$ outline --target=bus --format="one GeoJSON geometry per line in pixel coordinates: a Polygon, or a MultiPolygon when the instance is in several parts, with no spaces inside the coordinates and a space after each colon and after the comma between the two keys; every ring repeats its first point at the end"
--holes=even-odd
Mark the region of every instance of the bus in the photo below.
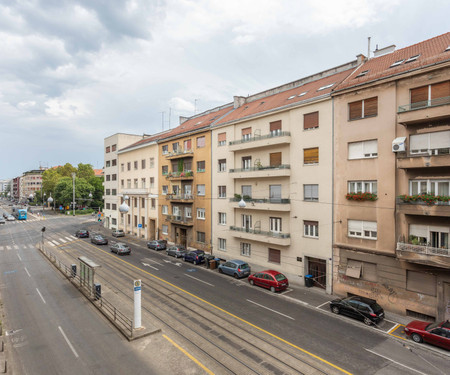
{"type": "Polygon", "coordinates": [[[17,220],[27,220],[27,209],[15,207],[13,207],[12,212],[13,216],[16,217],[17,220]]]}

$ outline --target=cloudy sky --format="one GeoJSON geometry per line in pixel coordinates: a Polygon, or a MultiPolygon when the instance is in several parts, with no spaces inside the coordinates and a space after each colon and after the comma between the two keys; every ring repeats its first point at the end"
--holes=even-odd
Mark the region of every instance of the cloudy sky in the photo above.
{"type": "Polygon", "coordinates": [[[150,134],[178,125],[179,116],[189,116],[232,101],[233,96],[253,94],[353,60],[358,53],[367,54],[367,37],[371,36],[371,50],[393,44],[401,48],[449,31],[450,1],[444,0],[118,0],[0,0],[0,179],[15,177],[30,169],[65,164],[91,163],[96,169],[103,167],[103,138],[118,132],[137,134],[150,134]]]}

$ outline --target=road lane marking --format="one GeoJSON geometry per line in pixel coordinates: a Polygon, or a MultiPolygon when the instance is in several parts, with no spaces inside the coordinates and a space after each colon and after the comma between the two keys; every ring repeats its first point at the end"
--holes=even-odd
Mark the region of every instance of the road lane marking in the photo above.
{"type": "Polygon", "coordinates": [[[22,260],[19,254],[17,254],[18,257],[21,262],[22,260]]]}
{"type": "Polygon", "coordinates": [[[396,324],[394,324],[396,325],[386,332],[389,334],[396,329],[399,325],[398,323],[396,324]]]}
{"type": "Polygon", "coordinates": [[[427,374],[422,372],[415,369],[402,364],[392,359],[375,352],[366,348],[365,350],[390,361],[398,365],[415,372],[423,375],[427,375],[427,374]]]}
{"type": "Polygon", "coordinates": [[[184,349],[167,336],[165,335],[162,336],[167,340],[174,346],[189,358],[193,361],[206,372],[211,375],[214,375],[214,373],[206,367],[190,354],[184,349]]]}
{"type": "Polygon", "coordinates": [[[0,246],[0,251],[4,250],[4,247],[2,246],[0,246]]]}
{"type": "Polygon", "coordinates": [[[20,248],[16,245],[14,245],[14,249],[17,250],[20,248]]]}
{"type": "Polygon", "coordinates": [[[77,237],[75,236],[71,235],[69,236],[73,238],[73,239],[77,239],[77,237]]]}
{"type": "Polygon", "coordinates": [[[29,272],[25,266],[24,268],[28,276],[31,278],[31,276],[29,272]]]}
{"type": "Polygon", "coordinates": [[[214,287],[214,285],[209,283],[197,278],[187,274],[184,275],[188,277],[189,277],[203,283],[208,285],[214,287]]]}
{"type": "Polygon", "coordinates": [[[262,305],[248,299],[247,300],[247,301],[261,307],[278,314],[288,318],[292,320],[296,320],[295,319],[289,316],[277,311],[262,305]]]}
{"type": "Polygon", "coordinates": [[[9,250],[13,249],[9,246],[6,246],[7,251],[8,250],[9,250]]]}
{"type": "Polygon", "coordinates": [[[316,306],[316,308],[320,308],[325,305],[330,303],[329,302],[329,301],[326,302],[318,306],[316,306]]]}
{"type": "Polygon", "coordinates": [[[64,237],[69,241],[73,241],[73,238],[68,237],[64,237]]]}
{"type": "Polygon", "coordinates": [[[55,245],[56,244],[52,244],[54,243],[48,241],[49,244],[54,247],[55,245]]]}
{"type": "Polygon", "coordinates": [[[61,241],[62,243],[66,243],[68,242],[61,238],[58,240],[61,241]]]}
{"type": "Polygon", "coordinates": [[[59,244],[56,240],[51,240],[51,243],[52,241],[55,245],[59,245],[59,244]]]}
{"type": "Polygon", "coordinates": [[[75,349],[71,343],[68,339],[62,328],[59,325],[58,328],[60,331],[66,342],[72,351],[76,358],[80,357],[79,356],[75,349]]]}
{"type": "Polygon", "coordinates": [[[39,295],[44,303],[45,305],[46,303],[46,302],[38,288],[36,288],[37,291],[39,295]]]}
{"type": "Polygon", "coordinates": [[[149,267],[158,271],[159,269],[150,265],[151,264],[146,263],[142,263],[143,265],[149,267]]]}

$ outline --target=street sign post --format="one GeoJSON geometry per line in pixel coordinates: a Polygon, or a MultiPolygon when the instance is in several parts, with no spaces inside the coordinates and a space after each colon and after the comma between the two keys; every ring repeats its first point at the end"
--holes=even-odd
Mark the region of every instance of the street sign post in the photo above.
{"type": "Polygon", "coordinates": [[[142,288],[141,280],[134,280],[134,329],[141,328],[141,286],[142,288]]]}

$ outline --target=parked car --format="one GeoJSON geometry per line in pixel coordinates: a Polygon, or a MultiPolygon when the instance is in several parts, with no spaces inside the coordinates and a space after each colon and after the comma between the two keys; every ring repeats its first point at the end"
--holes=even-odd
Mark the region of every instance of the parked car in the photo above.
{"type": "Polygon", "coordinates": [[[179,258],[183,257],[186,252],[186,248],[185,250],[184,246],[178,245],[177,245],[169,247],[166,251],[167,255],[174,256],[175,258],[179,258]]]}
{"type": "Polygon", "coordinates": [[[127,244],[123,243],[117,243],[111,246],[110,245],[111,252],[117,253],[118,255],[122,255],[131,254],[131,250],[129,246],[127,244]]]}
{"type": "Polygon", "coordinates": [[[251,272],[251,268],[250,267],[246,262],[239,260],[231,260],[219,265],[218,268],[220,273],[222,273],[230,275],[235,277],[236,278],[241,278],[249,276],[251,272]]]}
{"type": "Polygon", "coordinates": [[[78,230],[75,234],[76,237],[81,238],[89,238],[89,231],[87,230],[78,230]]]}
{"type": "Polygon", "coordinates": [[[264,270],[266,271],[258,272],[249,276],[248,280],[251,285],[255,285],[270,289],[271,292],[275,292],[279,291],[286,290],[289,285],[289,282],[285,275],[277,271],[273,270],[264,270]]]}
{"type": "Polygon", "coordinates": [[[346,315],[362,321],[367,325],[378,324],[384,317],[384,310],[375,300],[363,297],[357,296],[353,296],[346,298],[340,299],[336,299],[330,302],[330,308],[333,313],[346,315]]]}
{"type": "Polygon", "coordinates": [[[185,262],[191,262],[194,264],[200,264],[204,262],[205,262],[205,252],[201,250],[196,250],[192,251],[189,251],[185,253],[183,257],[185,262]]]}
{"type": "Polygon", "coordinates": [[[1,218],[0,219],[0,224],[5,224],[6,223],[5,219],[1,218]]]}
{"type": "Polygon", "coordinates": [[[117,229],[112,231],[112,236],[115,237],[124,237],[125,235],[124,231],[119,229],[117,229]]]}
{"type": "Polygon", "coordinates": [[[150,249],[159,250],[165,250],[167,245],[167,241],[165,240],[152,240],[147,243],[147,247],[150,249]]]}
{"type": "Polygon", "coordinates": [[[101,235],[93,235],[91,238],[91,243],[93,243],[99,245],[106,245],[108,244],[108,240],[101,235]]]}
{"type": "Polygon", "coordinates": [[[10,215],[5,219],[8,221],[15,221],[16,220],[14,216],[10,215]]]}
{"type": "Polygon", "coordinates": [[[450,350],[450,323],[448,320],[444,322],[436,323],[432,323],[421,321],[416,320],[411,322],[406,326],[404,330],[407,335],[411,337],[412,340],[418,343],[424,342],[441,347],[445,349],[450,350]]]}

